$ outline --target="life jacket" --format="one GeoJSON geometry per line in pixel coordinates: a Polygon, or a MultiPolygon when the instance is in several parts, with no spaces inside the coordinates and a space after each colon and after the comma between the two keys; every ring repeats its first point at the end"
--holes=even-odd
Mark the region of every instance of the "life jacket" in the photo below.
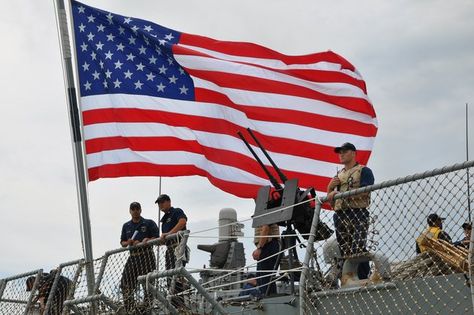
{"type": "MultiPolygon", "coordinates": [[[[269,236],[266,243],[270,242],[272,239],[277,238],[277,240],[280,236],[279,226],[276,224],[271,224],[270,227],[269,236]]],[[[254,240],[254,244],[257,245],[259,241],[262,227],[260,226],[256,228],[255,227],[255,232],[254,236],[255,236],[254,240]]]]}
{"type": "Polygon", "coordinates": [[[417,239],[416,241],[420,250],[421,253],[425,252],[427,250],[426,246],[423,246],[423,240],[426,236],[427,237],[437,240],[442,230],[441,228],[437,227],[430,227],[422,233],[417,239]]]}
{"type": "MultiPolygon", "coordinates": [[[[347,191],[356,189],[360,187],[361,174],[362,170],[365,166],[360,164],[356,164],[356,165],[348,170],[342,169],[337,175],[341,183],[338,191],[342,193],[347,191]]],[[[350,198],[339,199],[335,201],[334,210],[339,210],[353,208],[367,208],[370,204],[370,194],[365,194],[348,197],[350,198]]]]}

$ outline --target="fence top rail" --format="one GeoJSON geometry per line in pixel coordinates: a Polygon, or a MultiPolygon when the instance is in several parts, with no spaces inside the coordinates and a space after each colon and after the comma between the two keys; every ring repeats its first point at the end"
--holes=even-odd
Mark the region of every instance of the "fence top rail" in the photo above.
{"type": "Polygon", "coordinates": [[[11,276],[6,278],[0,279],[0,281],[2,281],[6,282],[22,278],[29,276],[35,275],[43,272],[43,269],[38,269],[36,270],[24,273],[11,276]]]}
{"type": "MultiPolygon", "coordinates": [[[[385,181],[379,183],[340,193],[334,196],[334,200],[345,198],[362,193],[369,192],[402,184],[418,180],[423,179],[456,171],[469,168],[474,166],[474,160],[466,161],[462,163],[458,163],[448,166],[410,175],[407,176],[385,181]]],[[[327,201],[327,197],[326,196],[319,198],[319,202],[323,203],[327,201]]]]}
{"type": "Polygon", "coordinates": [[[68,261],[70,262],[61,263],[59,266],[59,268],[62,268],[74,265],[81,264],[84,262],[84,259],[75,259],[77,260],[68,261]]]}
{"type": "MultiPolygon", "coordinates": [[[[153,245],[161,245],[162,239],[158,238],[147,242],[148,243],[141,243],[133,246],[127,247],[123,247],[111,250],[106,252],[104,256],[108,256],[122,252],[129,251],[129,250],[143,247],[153,245]]],[[[189,234],[190,230],[183,230],[185,231],[180,231],[173,234],[170,234],[165,237],[165,241],[170,241],[181,238],[182,237],[186,234],[189,234]]]]}

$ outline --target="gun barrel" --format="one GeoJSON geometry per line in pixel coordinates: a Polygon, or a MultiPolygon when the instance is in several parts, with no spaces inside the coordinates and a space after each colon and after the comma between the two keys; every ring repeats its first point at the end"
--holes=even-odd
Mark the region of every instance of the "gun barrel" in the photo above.
{"type": "Polygon", "coordinates": [[[274,177],[263,163],[256,153],[247,141],[240,131],[237,132],[237,133],[254,157],[266,174],[273,186],[277,189],[282,189],[282,187],[278,182],[275,177],[274,177]]]}
{"type": "Polygon", "coordinates": [[[266,150],[261,144],[260,142],[254,134],[252,130],[249,128],[247,128],[247,129],[249,133],[255,141],[264,154],[267,158],[278,174],[282,182],[286,182],[288,179],[279,168],[270,156],[266,150]]]}

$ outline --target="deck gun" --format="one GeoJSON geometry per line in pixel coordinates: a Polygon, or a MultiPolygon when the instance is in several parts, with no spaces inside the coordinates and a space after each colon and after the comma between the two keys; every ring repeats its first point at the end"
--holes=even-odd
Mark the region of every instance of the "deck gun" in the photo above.
{"type": "MultiPolygon", "coordinates": [[[[276,164],[250,128],[247,128],[248,132],[275,170],[284,186],[281,185],[264,164],[245,138],[239,130],[238,135],[242,140],[266,174],[272,185],[273,189],[269,186],[264,186],[259,189],[257,197],[252,227],[257,227],[263,225],[277,224],[281,226],[292,226],[306,239],[308,239],[314,214],[314,209],[309,202],[300,203],[316,196],[314,188],[310,188],[303,190],[298,187],[298,179],[288,179],[276,164]],[[270,215],[264,215],[269,212],[273,213],[270,215]]],[[[320,221],[317,228],[315,241],[324,240],[330,237],[333,232],[326,224],[320,221]]]]}

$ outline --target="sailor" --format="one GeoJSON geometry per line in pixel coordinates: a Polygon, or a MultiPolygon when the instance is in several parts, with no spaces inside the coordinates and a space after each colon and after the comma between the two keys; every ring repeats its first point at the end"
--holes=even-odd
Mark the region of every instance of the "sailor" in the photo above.
{"type": "Polygon", "coordinates": [[[257,281],[260,292],[264,295],[267,294],[276,294],[276,286],[274,282],[269,285],[278,256],[276,254],[280,251],[279,238],[280,232],[277,224],[272,224],[270,225],[263,225],[256,228],[255,233],[254,243],[256,247],[252,254],[254,260],[258,261],[257,266],[257,281]],[[267,290],[268,285],[269,287],[268,293],[267,290]]]}
{"type": "MultiPolygon", "coordinates": [[[[171,201],[169,196],[165,194],[161,194],[156,200],[155,203],[158,204],[159,208],[164,214],[160,221],[161,221],[161,232],[162,230],[161,238],[164,242],[167,235],[176,233],[183,230],[186,230],[187,218],[183,210],[179,208],[175,208],[171,206],[171,201]]],[[[165,242],[167,246],[166,255],[166,269],[172,269],[176,267],[176,261],[175,252],[178,242],[174,241],[165,242]]],[[[188,256],[183,261],[183,266],[185,266],[188,256]]]]}
{"type": "MultiPolygon", "coordinates": [[[[134,291],[136,290],[138,276],[146,274],[157,268],[154,254],[151,246],[148,245],[143,247],[130,249],[130,255],[126,263],[122,274],[120,286],[123,294],[126,312],[130,313],[135,311],[134,291]]],[[[141,205],[137,202],[131,202],[129,209],[131,220],[125,223],[122,228],[121,237],[121,246],[124,247],[137,245],[141,243],[146,243],[151,240],[159,237],[159,232],[157,224],[152,220],[145,219],[141,215],[141,205]]],[[[146,300],[151,301],[151,294],[145,293],[146,300]]]]}
{"type": "MultiPolygon", "coordinates": [[[[374,176],[370,168],[360,164],[356,160],[356,147],[351,143],[347,142],[333,150],[338,154],[340,162],[344,164],[344,168],[331,180],[328,186],[328,193],[327,198],[333,205],[335,211],[334,216],[334,221],[336,233],[336,237],[343,257],[353,256],[367,251],[366,249],[367,235],[369,224],[369,213],[367,209],[370,203],[370,193],[364,193],[334,201],[334,197],[336,194],[374,184],[374,176]]],[[[370,266],[368,261],[360,264],[358,268],[358,275],[359,279],[367,279],[370,271],[370,266]]]]}
{"type": "MultiPolygon", "coordinates": [[[[161,221],[161,241],[166,244],[167,247],[165,255],[165,269],[172,269],[176,268],[176,251],[180,241],[178,239],[166,241],[166,236],[176,233],[180,231],[186,230],[187,221],[187,217],[181,208],[175,208],[171,206],[171,200],[169,196],[165,194],[161,194],[154,203],[158,204],[159,208],[164,214],[160,221],[161,221]]],[[[168,277],[167,282],[171,290],[170,293],[175,296],[171,296],[171,302],[173,306],[179,308],[184,305],[184,301],[183,296],[177,295],[185,289],[185,282],[181,277],[176,280],[173,290],[171,287],[172,280],[168,277]]],[[[183,268],[189,259],[189,249],[186,245],[185,252],[185,256],[181,261],[183,268]]]]}
{"type": "Polygon", "coordinates": [[[423,239],[425,237],[429,237],[436,240],[439,239],[446,241],[450,243],[453,242],[451,238],[446,232],[442,230],[443,228],[443,222],[446,218],[442,218],[434,212],[427,217],[428,228],[417,238],[416,243],[416,254],[422,253],[426,251],[426,247],[422,245],[423,239]]]}
{"type": "MultiPolygon", "coordinates": [[[[52,301],[47,314],[58,315],[62,314],[63,304],[66,299],[68,295],[69,290],[72,285],[72,281],[65,276],[59,275],[56,287],[54,292],[52,296],[52,301]]],[[[49,273],[44,273],[40,274],[37,289],[37,293],[34,299],[40,304],[40,311],[42,314],[45,310],[48,300],[50,296],[54,281],[56,277],[57,270],[53,269],[49,273]]],[[[26,283],[26,291],[29,292],[33,289],[34,283],[36,279],[36,276],[32,276],[27,278],[26,283]]]]}
{"type": "Polygon", "coordinates": [[[462,224],[462,228],[464,232],[464,238],[461,240],[454,243],[455,246],[462,247],[469,249],[470,241],[471,237],[472,227],[471,223],[467,223],[467,222],[462,224]]]}

